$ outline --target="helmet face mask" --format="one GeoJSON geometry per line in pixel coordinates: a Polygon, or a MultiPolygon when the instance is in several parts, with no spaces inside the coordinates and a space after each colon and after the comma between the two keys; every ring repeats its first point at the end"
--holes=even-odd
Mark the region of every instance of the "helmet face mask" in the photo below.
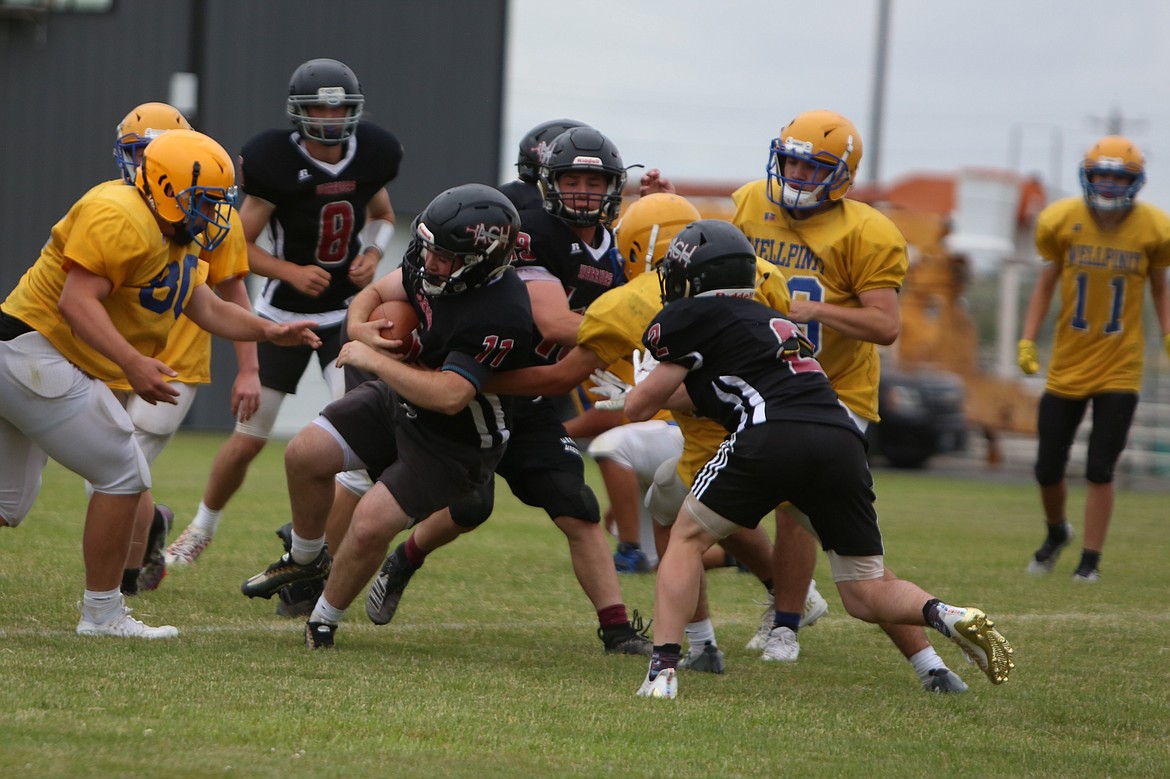
{"type": "Polygon", "coordinates": [[[724,220],[706,219],[693,222],[679,232],[671,242],[664,260],[658,267],[660,287],[664,304],[686,297],[721,296],[752,297],[755,291],[756,255],[750,242],[738,228],[724,220]]]}
{"type": "Polygon", "coordinates": [[[171,241],[183,244],[193,241],[208,252],[219,245],[231,227],[231,211],[238,198],[231,158],[221,146],[209,137],[192,130],[172,130],[161,135],[145,148],[135,183],[158,218],[172,225],[176,229],[171,241]]]}
{"type": "Polygon", "coordinates": [[[767,198],[780,207],[792,210],[812,209],[844,197],[853,184],[862,154],[861,138],[855,126],[847,118],[828,111],[811,111],[800,115],[791,121],[771,143],[767,171],[767,198]],[[789,168],[788,162],[800,163],[789,168]]]}
{"type": "Polygon", "coordinates": [[[586,126],[584,123],[570,119],[553,119],[541,123],[529,130],[519,143],[519,151],[516,165],[520,179],[532,183],[537,181],[542,158],[547,155],[553,140],[562,133],[571,128],[586,126]]]}
{"type": "Polygon", "coordinates": [[[175,129],[192,129],[186,118],[174,107],[164,103],[153,102],[139,105],[128,113],[117,126],[113,155],[117,166],[125,183],[134,185],[143,150],[155,138],[167,131],[175,129]]]}
{"type": "Polygon", "coordinates": [[[404,270],[417,278],[424,293],[429,296],[454,295],[488,283],[509,267],[520,229],[520,218],[511,202],[499,191],[481,184],[467,184],[447,190],[436,197],[415,219],[412,225],[412,240],[403,261],[404,270]],[[445,274],[427,266],[432,259],[451,264],[445,274]]]}
{"type": "Polygon", "coordinates": [[[622,257],[627,280],[631,280],[642,273],[658,266],[662,261],[673,238],[687,225],[702,218],[699,212],[687,199],[672,193],[656,193],[639,198],[625,208],[615,228],[615,236],[618,250],[622,257]]]}
{"type": "Polygon", "coordinates": [[[553,141],[541,163],[539,181],[545,209],[550,213],[574,226],[587,227],[610,223],[617,216],[626,180],[626,170],[616,147],[605,135],[590,127],[577,127],[565,131],[553,141]],[[585,174],[592,173],[601,175],[605,183],[597,193],[584,197],[573,197],[574,186],[562,191],[561,178],[570,173],[585,174]],[[581,202],[588,204],[584,209],[581,202]]]}
{"type": "Polygon", "coordinates": [[[1138,192],[1145,182],[1144,158],[1138,147],[1126,138],[1119,136],[1108,136],[1098,141],[1085,155],[1079,171],[1080,180],[1086,203],[1095,210],[1108,211],[1127,209],[1131,207],[1138,192]]]}
{"type": "Polygon", "coordinates": [[[364,105],[364,97],[355,74],[345,64],[333,59],[322,58],[308,61],[299,66],[290,78],[287,114],[302,137],[328,146],[341,144],[351,136],[357,127],[364,105]],[[344,108],[344,113],[339,116],[313,116],[308,109],[315,108],[344,108]]]}

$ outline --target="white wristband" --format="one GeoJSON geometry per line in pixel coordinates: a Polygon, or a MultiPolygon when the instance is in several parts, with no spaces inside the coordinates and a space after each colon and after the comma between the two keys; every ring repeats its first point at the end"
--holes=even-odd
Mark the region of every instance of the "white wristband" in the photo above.
{"type": "Polygon", "coordinates": [[[358,234],[361,248],[359,253],[364,253],[373,247],[378,253],[380,258],[385,256],[388,250],[395,231],[394,224],[384,219],[375,219],[367,223],[358,234]]]}

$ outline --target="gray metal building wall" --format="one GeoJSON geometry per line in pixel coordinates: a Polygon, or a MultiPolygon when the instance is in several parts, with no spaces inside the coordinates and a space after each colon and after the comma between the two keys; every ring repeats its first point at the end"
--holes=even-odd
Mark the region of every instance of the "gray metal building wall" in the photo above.
{"type": "MultiPolygon", "coordinates": [[[[111,154],[115,126],[131,107],[150,100],[166,101],[172,72],[200,73],[199,111],[192,121],[234,153],[253,134],[270,126],[289,126],[284,112],[289,74],[303,61],[318,56],[344,60],[358,75],[368,102],[364,117],[393,131],[406,147],[401,174],[388,188],[402,225],[444,188],[466,182],[498,183],[507,1],[501,0],[115,0],[109,13],[51,13],[41,23],[0,18],[0,140],[0,301],[33,262],[52,225],[90,185],[116,176],[111,154]]],[[[188,419],[189,427],[227,427],[232,423],[226,408],[235,366],[231,345],[216,341],[212,386],[202,390],[188,419]]]]}

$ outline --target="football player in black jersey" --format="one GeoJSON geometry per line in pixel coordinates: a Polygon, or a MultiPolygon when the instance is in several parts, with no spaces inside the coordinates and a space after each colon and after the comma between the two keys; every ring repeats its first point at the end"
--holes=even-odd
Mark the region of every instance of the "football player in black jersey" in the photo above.
{"type": "Polygon", "coordinates": [[[644,333],[645,361],[655,365],[627,395],[624,409],[631,420],[647,419],[663,407],[692,409],[721,423],[729,434],[716,455],[700,470],[675,524],[656,579],[654,650],[639,696],[674,698],[678,692],[676,672],[684,626],[697,601],[702,554],[715,542],[743,527],[754,527],[781,502],[790,501],[805,514],[829,557],[835,582],[847,612],[863,621],[932,626],[954,641],[983,670],[994,685],[1006,681],[1013,666],[1011,646],[980,609],[949,606],[910,582],[884,576],[883,550],[863,436],[848,415],[814,356],[814,348],[799,326],[753,299],[756,255],[751,243],[729,222],[700,219],[676,235],[659,270],[665,306],[644,333]]]}
{"type": "MultiPolygon", "coordinates": [[[[360,119],[365,101],[357,77],[345,64],[333,59],[313,59],[296,68],[290,80],[286,110],[295,129],[269,129],[245,143],[240,159],[244,200],[240,212],[252,272],[268,278],[253,307],[259,315],[280,323],[310,316],[321,324],[318,332],[324,344],[316,356],[334,398],[344,392],[340,369],[334,368],[349,300],[372,281],[380,258],[388,248],[394,228],[394,212],[385,186],[397,176],[404,150],[392,133],[360,119]],[[266,232],[271,241],[270,251],[257,243],[266,232]]],[[[167,566],[191,564],[211,541],[226,504],[243,483],[248,467],[267,442],[285,395],[293,393],[313,354],[310,349],[267,347],[258,348],[261,386],[260,408],[249,420],[239,420],[230,438],[218,451],[196,517],[165,553],[167,566]]]]}
{"type": "Polygon", "coordinates": [[[411,243],[401,267],[358,294],[350,308],[347,328],[352,339],[341,348],[338,363],[379,376],[337,399],[291,441],[285,455],[293,523],[289,553],[241,586],[245,596],[268,598],[288,584],[329,577],[308,621],[305,636],[309,648],[328,648],[344,612],[377,569],[393,536],[490,480],[511,433],[512,399],[480,391],[492,371],[527,365],[533,332],[530,303],[524,285],[509,265],[520,224],[516,210],[497,189],[471,183],[440,193],[413,222],[411,243]],[[332,566],[324,536],[337,472],[367,468],[375,485],[361,497],[332,566]],[[389,300],[409,300],[419,318],[418,347],[411,351],[412,365],[387,350],[400,345],[378,334],[385,321],[366,322],[376,307],[389,300]]]}
{"type": "MultiPolygon", "coordinates": [[[[593,128],[579,127],[566,130],[554,140],[541,163],[540,182],[543,195],[542,207],[521,212],[522,228],[516,251],[517,275],[525,281],[540,339],[532,355],[535,362],[554,362],[560,350],[574,347],[582,310],[603,292],[625,281],[608,223],[616,216],[627,171],[613,142],[593,128]]],[[[497,470],[524,504],[542,508],[568,539],[574,574],[598,614],[599,632],[606,653],[649,654],[650,642],[640,633],[641,618],[627,613],[600,519],[598,500],[585,481],[583,460],[573,439],[567,433],[550,398],[518,399],[512,437],[497,470]]],[[[387,559],[367,600],[367,613],[377,624],[391,621],[406,585],[427,554],[486,521],[494,505],[493,482],[420,525],[387,559]]]]}
{"type": "Polygon", "coordinates": [[[574,127],[586,126],[581,122],[570,119],[553,119],[541,123],[530,129],[520,141],[517,162],[518,178],[503,184],[498,188],[515,206],[521,212],[531,208],[541,208],[543,200],[539,186],[540,165],[542,157],[546,155],[553,141],[563,132],[574,127]]]}

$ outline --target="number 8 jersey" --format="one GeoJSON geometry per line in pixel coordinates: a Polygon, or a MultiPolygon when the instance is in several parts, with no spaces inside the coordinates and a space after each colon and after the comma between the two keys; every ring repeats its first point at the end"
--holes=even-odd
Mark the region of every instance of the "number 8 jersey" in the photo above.
{"type": "Polygon", "coordinates": [[[331,274],[330,286],[318,297],[306,297],[290,285],[268,278],[254,307],[257,313],[277,321],[289,320],[272,309],[301,315],[338,312],[336,316],[313,316],[325,327],[342,322],[348,300],[360,290],[348,278],[349,265],[360,249],[358,234],[365,223],[367,206],[373,197],[397,176],[403,153],[401,144],[391,133],[375,125],[361,121],[346,144],[344,157],[334,165],[316,160],[300,145],[298,132],[275,128],[260,133],[245,144],[240,155],[241,185],[246,195],[264,200],[274,206],[271,225],[274,256],[302,266],[318,265],[331,274]]]}

